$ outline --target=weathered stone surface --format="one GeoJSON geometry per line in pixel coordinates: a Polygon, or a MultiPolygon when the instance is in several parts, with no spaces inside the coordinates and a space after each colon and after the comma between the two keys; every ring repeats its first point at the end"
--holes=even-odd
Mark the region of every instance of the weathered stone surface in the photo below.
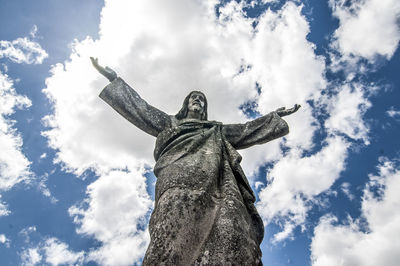
{"type": "MultiPolygon", "coordinates": [[[[288,126],[280,115],[288,110],[281,109],[280,114],[273,112],[244,124],[225,125],[218,122],[204,120],[208,116],[201,116],[203,120],[183,118],[182,115],[170,116],[146,103],[134,90],[121,79],[117,77],[101,92],[100,97],[133,124],[151,135],[157,137],[154,155],[156,162],[154,172],[157,178],[154,210],[151,216],[149,227],[151,240],[142,265],[261,265],[261,251],[259,246],[263,238],[264,230],[262,221],[254,205],[255,197],[240,166],[241,157],[236,150],[267,142],[288,133],[288,126]]],[[[205,96],[203,103],[198,105],[207,109],[205,96]]],[[[189,94],[184,103],[190,105],[189,94]]]]}

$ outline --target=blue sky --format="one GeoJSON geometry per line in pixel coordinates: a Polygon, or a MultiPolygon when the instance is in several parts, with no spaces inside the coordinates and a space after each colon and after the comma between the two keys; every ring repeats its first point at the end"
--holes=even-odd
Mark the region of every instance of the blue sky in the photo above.
{"type": "Polygon", "coordinates": [[[287,137],[242,151],[242,165],[257,196],[257,207],[266,225],[266,232],[262,247],[264,265],[396,265],[400,258],[400,219],[398,190],[400,186],[399,150],[400,108],[399,76],[400,4],[395,0],[341,1],[196,1],[178,0],[168,1],[72,1],[0,1],[0,135],[0,265],[139,265],[149,240],[147,223],[153,205],[155,177],[152,172],[154,140],[121,118],[97,96],[108,82],[91,67],[89,56],[99,57],[99,62],[113,68],[151,104],[171,114],[177,112],[185,95],[194,88],[204,91],[209,100],[209,119],[226,123],[243,122],[284,106],[303,105],[297,113],[287,118],[291,132],[287,137]]]}

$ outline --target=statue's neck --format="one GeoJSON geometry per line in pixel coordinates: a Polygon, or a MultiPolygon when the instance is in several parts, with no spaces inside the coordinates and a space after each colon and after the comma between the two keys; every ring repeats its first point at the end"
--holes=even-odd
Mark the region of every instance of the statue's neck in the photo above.
{"type": "Polygon", "coordinates": [[[188,111],[186,118],[189,119],[196,119],[201,120],[201,116],[202,116],[200,112],[188,111]]]}

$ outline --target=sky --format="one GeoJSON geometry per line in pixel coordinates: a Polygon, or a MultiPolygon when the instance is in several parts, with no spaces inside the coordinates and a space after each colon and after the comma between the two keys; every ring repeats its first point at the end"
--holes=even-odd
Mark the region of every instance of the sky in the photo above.
{"type": "Polygon", "coordinates": [[[264,265],[327,266],[346,265],[397,265],[400,260],[400,140],[400,71],[400,2],[396,0],[269,0],[253,1],[146,0],[68,0],[0,0],[0,265],[140,265],[149,242],[148,223],[154,201],[153,151],[155,140],[126,121],[97,96],[109,82],[92,67],[89,56],[99,57],[99,64],[111,67],[148,102],[169,114],[175,114],[180,108],[184,98],[190,90],[201,90],[207,95],[209,119],[229,123],[243,123],[284,106],[302,105],[298,112],[285,118],[290,126],[290,134],[280,139],[239,151],[243,157],[242,166],[257,197],[256,206],[264,222],[266,230],[262,247],[264,265]]]}

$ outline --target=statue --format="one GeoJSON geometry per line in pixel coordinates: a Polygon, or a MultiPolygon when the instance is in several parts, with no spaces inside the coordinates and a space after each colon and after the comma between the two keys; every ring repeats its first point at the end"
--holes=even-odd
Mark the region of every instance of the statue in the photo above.
{"type": "Polygon", "coordinates": [[[194,91],[187,96],[180,111],[175,115],[169,115],[150,105],[146,102],[110,68],[104,68],[99,65],[97,59],[91,57],[93,66],[111,82],[100,92],[100,97],[125,118],[137,127],[156,138],[154,157],[156,161],[154,173],[157,178],[155,189],[155,205],[149,223],[149,228],[151,240],[143,261],[143,265],[262,265],[260,245],[264,235],[264,228],[262,220],[254,206],[255,196],[240,166],[241,157],[236,150],[246,148],[256,144],[262,144],[289,133],[288,125],[281,117],[292,114],[301,107],[297,104],[291,109],[280,108],[273,112],[244,124],[225,124],[207,120],[207,98],[202,92],[194,91]]]}

